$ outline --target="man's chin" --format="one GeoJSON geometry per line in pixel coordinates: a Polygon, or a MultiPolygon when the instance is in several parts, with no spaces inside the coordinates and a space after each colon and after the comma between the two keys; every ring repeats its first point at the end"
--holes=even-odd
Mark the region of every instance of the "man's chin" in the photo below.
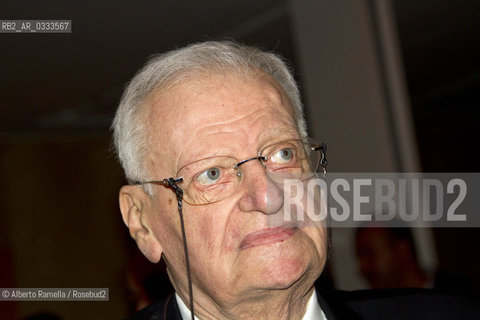
{"type": "Polygon", "coordinates": [[[287,289],[296,284],[311,281],[313,283],[320,273],[317,269],[321,268],[321,261],[317,261],[316,257],[309,253],[316,252],[315,248],[308,247],[310,242],[305,242],[304,234],[298,229],[294,229],[295,231],[292,235],[283,240],[272,243],[264,243],[261,245],[245,248],[241,250],[241,258],[237,261],[241,261],[244,277],[247,272],[246,278],[250,279],[250,283],[254,286],[260,289],[287,289]]]}
{"type": "Polygon", "coordinates": [[[303,262],[296,259],[279,259],[270,263],[264,268],[259,276],[259,286],[269,289],[285,289],[289,288],[296,283],[303,277],[305,276],[306,270],[305,264],[303,262]]]}

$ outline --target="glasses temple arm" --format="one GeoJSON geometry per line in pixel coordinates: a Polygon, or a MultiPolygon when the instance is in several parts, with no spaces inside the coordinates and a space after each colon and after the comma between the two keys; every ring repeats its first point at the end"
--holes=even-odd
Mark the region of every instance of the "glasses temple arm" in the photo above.
{"type": "Polygon", "coordinates": [[[327,146],[325,143],[321,143],[321,144],[314,147],[313,148],[314,151],[320,151],[321,155],[320,162],[320,166],[322,167],[324,176],[326,176],[327,170],[326,170],[328,163],[327,157],[326,154],[327,150],[327,146]]]}

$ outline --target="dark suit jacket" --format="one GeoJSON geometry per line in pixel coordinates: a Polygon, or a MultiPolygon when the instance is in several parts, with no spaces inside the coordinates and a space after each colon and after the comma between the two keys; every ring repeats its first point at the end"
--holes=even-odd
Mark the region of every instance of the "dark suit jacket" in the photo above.
{"type": "MultiPolygon", "coordinates": [[[[480,308],[474,299],[465,297],[437,293],[433,291],[425,289],[370,290],[349,292],[323,292],[317,288],[319,303],[328,320],[356,320],[360,319],[371,320],[387,320],[391,319],[426,320],[436,319],[455,320],[463,319],[468,320],[480,319],[480,308]]],[[[151,305],[127,319],[129,320],[182,320],[174,293],[166,299],[151,305]]]]}

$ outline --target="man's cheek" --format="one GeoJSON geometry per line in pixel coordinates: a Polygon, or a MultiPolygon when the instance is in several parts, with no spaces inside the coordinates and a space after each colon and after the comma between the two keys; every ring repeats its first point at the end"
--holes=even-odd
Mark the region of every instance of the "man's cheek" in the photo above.
{"type": "Polygon", "coordinates": [[[161,211],[156,211],[156,214],[150,217],[151,225],[151,229],[155,236],[160,242],[164,250],[168,250],[168,248],[178,243],[181,244],[183,241],[181,230],[179,221],[177,224],[178,216],[178,213],[172,212],[168,212],[165,210],[161,211]],[[175,213],[177,216],[174,216],[175,213]]]}
{"type": "Polygon", "coordinates": [[[322,255],[326,254],[327,246],[327,235],[326,230],[325,228],[311,227],[306,227],[302,229],[303,231],[317,249],[320,255],[322,255]]]}
{"type": "Polygon", "coordinates": [[[220,222],[210,215],[202,215],[202,219],[198,221],[196,230],[194,230],[194,236],[190,235],[196,243],[191,245],[198,247],[202,247],[203,251],[214,252],[218,244],[218,239],[221,235],[221,230],[216,230],[220,222]]]}

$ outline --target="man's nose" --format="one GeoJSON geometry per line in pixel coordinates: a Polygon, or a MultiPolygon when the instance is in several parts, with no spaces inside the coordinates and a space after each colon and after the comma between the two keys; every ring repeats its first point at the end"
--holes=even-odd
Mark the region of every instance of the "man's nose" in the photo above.
{"type": "Polygon", "coordinates": [[[239,202],[240,209],[245,212],[254,211],[259,211],[268,215],[274,214],[280,211],[283,206],[284,199],[283,190],[272,181],[268,176],[263,165],[260,161],[255,160],[244,164],[240,167],[242,171],[242,180],[241,188],[242,196],[239,202]]]}

